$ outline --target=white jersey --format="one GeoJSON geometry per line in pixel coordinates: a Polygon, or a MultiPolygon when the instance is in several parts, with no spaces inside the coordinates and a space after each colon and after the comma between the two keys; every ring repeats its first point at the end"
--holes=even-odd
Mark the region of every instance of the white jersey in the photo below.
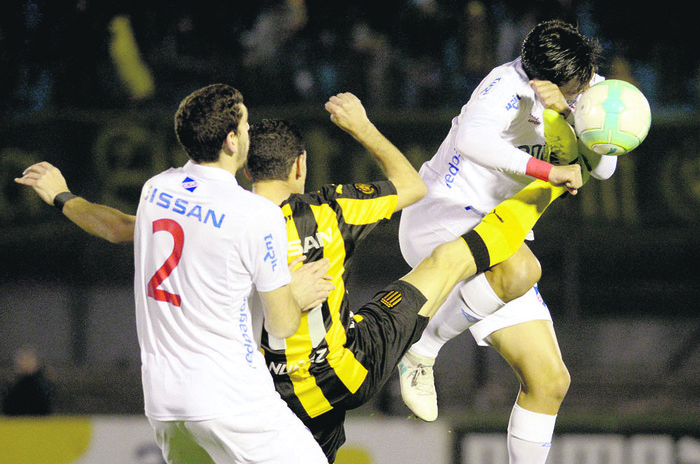
{"type": "MultiPolygon", "coordinates": [[[[502,201],[514,195],[535,179],[525,174],[527,164],[531,156],[540,158],[544,150],[543,106],[532,90],[519,58],[492,70],[474,91],[468,103],[462,107],[460,114],[453,119],[450,131],[433,158],[425,163],[421,169],[421,174],[430,191],[423,204],[441,203],[444,210],[452,206],[469,211],[477,217],[482,217],[502,201]]],[[[599,82],[603,78],[596,75],[592,83],[599,82]]],[[[420,203],[414,207],[420,209],[420,203]]]]}
{"type": "MultiPolygon", "coordinates": [[[[525,174],[528,162],[532,156],[540,158],[544,150],[544,107],[537,96],[519,58],[495,68],[483,79],[459,114],[454,118],[449,132],[434,156],[421,167],[420,174],[428,187],[428,194],[420,201],[402,210],[399,231],[399,239],[403,256],[411,266],[416,266],[437,244],[451,240],[474,228],[488,212],[504,200],[513,196],[535,179],[525,174]]],[[[613,174],[617,161],[616,156],[604,156],[591,173],[594,178],[605,179],[613,174]]],[[[603,77],[596,74],[591,81],[592,85],[602,81],[603,77]]]]}
{"type": "Polygon", "coordinates": [[[202,166],[189,162],[183,168],[171,169],[150,179],[143,188],[137,214],[135,237],[135,292],[137,329],[141,351],[143,384],[146,416],[158,420],[209,420],[223,417],[236,418],[283,402],[277,394],[261,353],[254,339],[248,300],[253,287],[266,293],[290,283],[286,254],[286,229],[281,209],[272,202],[240,187],[232,174],[220,168],[202,166]]]}
{"type": "MultiPolygon", "coordinates": [[[[423,164],[419,172],[428,187],[428,193],[424,199],[402,210],[399,232],[400,249],[406,262],[414,267],[438,245],[457,238],[475,227],[487,213],[504,200],[511,197],[535,179],[525,174],[531,156],[541,158],[545,145],[543,115],[545,109],[531,86],[519,58],[492,70],[474,91],[468,103],[462,107],[460,114],[453,119],[450,131],[432,159],[423,164]]],[[[552,320],[536,286],[527,293],[470,327],[473,336],[480,345],[486,345],[487,336],[500,329],[531,320],[552,320]]],[[[590,174],[594,177],[605,180],[614,173],[617,157],[604,155],[590,174]]],[[[448,308],[439,311],[461,311],[461,300],[448,298],[448,308]]],[[[591,85],[603,80],[602,76],[594,75],[591,85]]],[[[434,317],[426,331],[436,330],[434,317]]],[[[464,283],[460,283],[454,291],[459,293],[464,283]]]]}

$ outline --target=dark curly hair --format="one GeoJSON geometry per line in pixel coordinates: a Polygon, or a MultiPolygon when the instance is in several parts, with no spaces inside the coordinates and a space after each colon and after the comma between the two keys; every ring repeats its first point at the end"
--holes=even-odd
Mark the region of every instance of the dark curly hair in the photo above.
{"type": "Polygon", "coordinates": [[[286,180],[294,162],[306,150],[300,130],[292,123],[286,120],[270,119],[265,119],[260,122],[251,125],[249,133],[250,139],[250,147],[247,162],[247,171],[252,182],[271,180],[286,180]]]}
{"type": "Polygon", "coordinates": [[[559,86],[565,85],[570,82],[578,82],[582,87],[589,82],[598,68],[598,64],[602,50],[598,42],[582,35],[575,26],[560,20],[551,20],[540,23],[533,28],[524,40],[521,53],[523,68],[530,79],[548,80],[559,86]]]}
{"type": "Polygon", "coordinates": [[[218,161],[220,151],[227,136],[231,132],[237,134],[242,112],[243,96],[236,88],[223,84],[213,84],[200,89],[192,93],[181,102],[174,118],[175,130],[178,140],[191,159],[197,163],[218,161]]]}

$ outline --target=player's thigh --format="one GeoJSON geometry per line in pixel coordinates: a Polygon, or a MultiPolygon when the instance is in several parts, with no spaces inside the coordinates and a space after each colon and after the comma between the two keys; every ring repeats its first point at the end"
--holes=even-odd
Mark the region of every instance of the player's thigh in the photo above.
{"type": "Polygon", "coordinates": [[[440,198],[427,197],[418,203],[402,210],[399,228],[399,242],[402,254],[407,263],[412,267],[416,266],[440,244],[454,240],[476,226],[481,220],[483,216],[473,211],[466,211],[462,204],[451,204],[440,198]]]}
{"type": "Polygon", "coordinates": [[[354,327],[348,331],[348,340],[345,346],[351,350],[356,360],[367,373],[360,387],[341,404],[348,409],[354,409],[364,404],[376,395],[393,374],[399,361],[409,348],[419,340],[429,321],[428,317],[420,316],[419,312],[426,302],[426,298],[419,289],[399,279],[378,292],[371,301],[362,306],[356,313],[354,327]]]}
{"type": "Polygon", "coordinates": [[[441,244],[454,239],[456,237],[446,231],[440,231],[426,225],[430,219],[416,213],[410,214],[403,210],[399,228],[399,243],[401,252],[404,259],[411,267],[415,267],[425,258],[429,255],[434,248],[441,244]]]}
{"type": "Polygon", "coordinates": [[[212,457],[217,464],[258,462],[263,463],[283,462],[293,464],[318,464],[327,463],[325,456],[310,432],[288,408],[286,411],[280,410],[280,414],[270,420],[259,421],[252,417],[243,427],[240,421],[223,420],[192,422],[187,423],[189,428],[212,457]]]}
{"type": "Polygon", "coordinates": [[[264,463],[283,462],[293,464],[323,464],[328,462],[311,433],[293,413],[285,405],[273,418],[264,413],[259,416],[234,420],[227,418],[213,420],[165,422],[151,421],[155,428],[159,445],[163,448],[163,453],[169,463],[240,464],[255,462],[264,463]]]}
{"type": "Polygon", "coordinates": [[[215,462],[198,442],[194,435],[187,428],[185,422],[181,421],[163,421],[149,420],[154,429],[158,446],[161,448],[164,459],[169,463],[178,463],[189,462],[207,464],[214,464],[215,462]]]}
{"type": "Polygon", "coordinates": [[[532,320],[497,330],[487,337],[487,342],[505,359],[515,372],[524,388],[540,384],[548,384],[568,375],[551,320],[532,320]]]}

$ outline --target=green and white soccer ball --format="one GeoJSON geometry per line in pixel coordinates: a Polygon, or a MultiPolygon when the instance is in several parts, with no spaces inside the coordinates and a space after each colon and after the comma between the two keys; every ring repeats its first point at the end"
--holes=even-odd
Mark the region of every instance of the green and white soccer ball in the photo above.
{"type": "Polygon", "coordinates": [[[596,153],[603,155],[623,155],[631,151],[640,145],[647,135],[651,124],[651,113],[649,104],[642,92],[630,83],[615,79],[609,79],[596,84],[584,92],[577,104],[574,115],[574,121],[576,133],[582,143],[596,153]]]}

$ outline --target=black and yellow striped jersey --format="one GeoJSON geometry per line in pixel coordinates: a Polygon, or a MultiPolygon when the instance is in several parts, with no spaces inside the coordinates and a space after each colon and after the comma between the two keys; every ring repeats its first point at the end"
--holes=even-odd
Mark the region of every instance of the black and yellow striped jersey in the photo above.
{"type": "Polygon", "coordinates": [[[335,289],[323,304],[303,314],[299,329],[292,337],[282,340],[263,332],[261,343],[268,367],[274,379],[277,390],[297,415],[303,420],[315,417],[332,409],[333,405],[358,389],[368,373],[363,364],[364,353],[354,353],[346,347],[347,331],[352,321],[344,280],[346,267],[358,243],[380,222],[390,218],[397,205],[396,189],[389,180],[368,184],[329,185],[314,193],[294,194],[280,206],[286,218],[289,245],[288,256],[290,261],[302,254],[306,255],[306,262],[312,262],[326,257],[331,261],[328,274],[332,276],[335,289]]]}

